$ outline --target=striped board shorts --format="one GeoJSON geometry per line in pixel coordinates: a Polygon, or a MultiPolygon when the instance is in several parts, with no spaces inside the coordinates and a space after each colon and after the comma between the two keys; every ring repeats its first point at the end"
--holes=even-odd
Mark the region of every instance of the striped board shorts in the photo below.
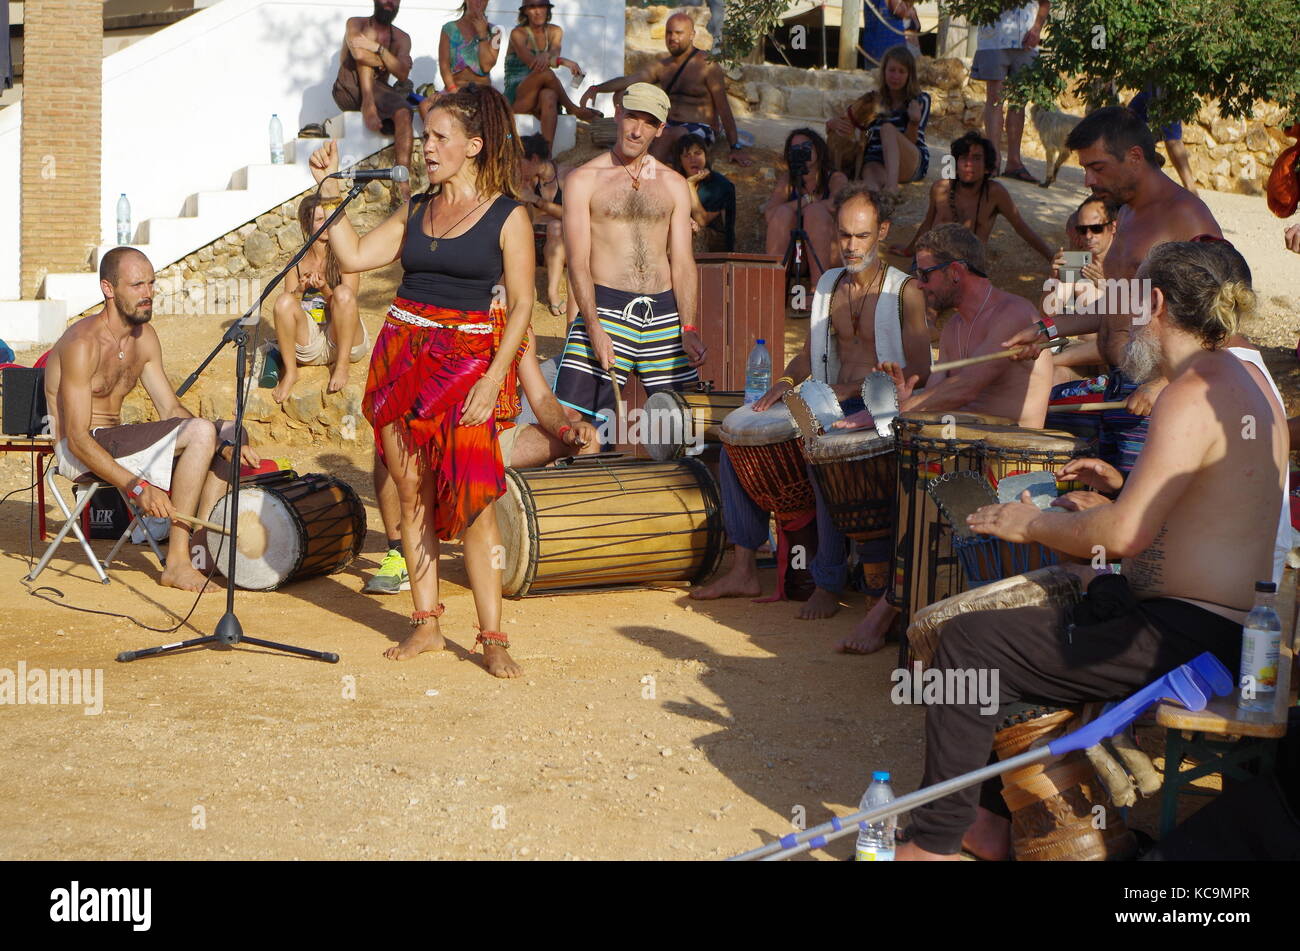
{"type": "MultiPolygon", "coordinates": [[[[647,395],[664,390],[680,390],[699,381],[698,371],[691,367],[682,346],[676,301],[672,289],[653,295],[643,295],[595,285],[595,298],[598,321],[612,339],[615,356],[615,371],[621,391],[632,372],[636,374],[647,395]]],[[[614,391],[607,374],[594,354],[584,321],[578,318],[570,327],[555,383],[555,394],[560,403],[591,418],[613,419],[615,412],[614,391]]]]}

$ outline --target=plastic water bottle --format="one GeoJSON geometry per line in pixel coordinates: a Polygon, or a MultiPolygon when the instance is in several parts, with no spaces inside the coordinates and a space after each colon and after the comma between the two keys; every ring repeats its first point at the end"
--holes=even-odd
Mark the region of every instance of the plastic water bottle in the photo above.
{"type": "Polygon", "coordinates": [[[116,208],[117,230],[117,245],[130,245],[132,238],[131,215],[130,205],[125,193],[121,193],[116,208]]]}
{"type": "Polygon", "coordinates": [[[771,385],[771,372],[772,366],[771,357],[765,346],[765,339],[757,339],[756,345],[752,350],[747,360],[744,402],[749,403],[755,402],[767,392],[771,385]]]}
{"type": "MultiPolygon", "coordinates": [[[[896,815],[869,824],[858,832],[856,851],[856,861],[893,861],[895,856],[895,839],[896,815]]],[[[875,771],[872,775],[873,780],[861,800],[859,810],[865,810],[875,808],[892,802],[895,798],[889,782],[890,774],[886,771],[875,771]]]]}
{"type": "Polygon", "coordinates": [[[273,114],[270,121],[269,131],[271,163],[278,165],[285,163],[284,137],[281,123],[277,114],[273,114]]]}
{"type": "Polygon", "coordinates": [[[1246,618],[1243,629],[1238,705],[1240,709],[1247,711],[1266,712],[1272,710],[1275,700],[1280,658],[1281,624],[1275,609],[1276,583],[1260,581],[1255,584],[1256,597],[1254,606],[1246,618]]]}

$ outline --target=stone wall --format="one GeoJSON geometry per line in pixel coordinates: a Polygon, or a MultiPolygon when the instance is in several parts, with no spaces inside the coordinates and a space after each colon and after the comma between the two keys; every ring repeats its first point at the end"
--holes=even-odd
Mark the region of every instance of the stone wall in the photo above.
{"type": "MultiPolygon", "coordinates": [[[[1193,122],[1185,122],[1183,138],[1198,185],[1218,191],[1261,194],[1276,156],[1292,142],[1281,130],[1287,116],[1278,104],[1257,102],[1251,120],[1229,119],[1220,116],[1215,102],[1204,105],[1193,122]]],[[[841,113],[852,100],[876,85],[876,71],[804,69],[772,64],[743,65],[728,74],[728,90],[734,114],[742,121],[749,116],[808,119],[820,132],[823,121],[841,113]]],[[[926,139],[943,145],[971,129],[982,131],[985,83],[970,79],[968,65],[960,59],[922,59],[919,69],[922,86],[932,96],[932,111],[926,139]]],[[[629,74],[663,53],[663,22],[673,7],[628,8],[625,68],[629,74]]],[[[1023,150],[1032,157],[1045,157],[1032,122],[1026,122],[1023,150]]],[[[1067,94],[1058,101],[1058,109],[1082,116],[1082,105],[1067,94]]],[[[695,18],[699,32],[707,21],[707,7],[684,8],[695,18]]],[[[701,46],[710,42],[706,32],[701,46]]]]}

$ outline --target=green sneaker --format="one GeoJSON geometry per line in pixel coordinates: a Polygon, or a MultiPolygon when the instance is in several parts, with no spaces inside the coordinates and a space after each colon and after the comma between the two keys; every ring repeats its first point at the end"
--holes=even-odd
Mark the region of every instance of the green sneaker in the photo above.
{"type": "Polygon", "coordinates": [[[396,550],[390,548],[376,573],[367,582],[363,589],[363,593],[376,594],[394,594],[411,589],[404,556],[396,550]]]}

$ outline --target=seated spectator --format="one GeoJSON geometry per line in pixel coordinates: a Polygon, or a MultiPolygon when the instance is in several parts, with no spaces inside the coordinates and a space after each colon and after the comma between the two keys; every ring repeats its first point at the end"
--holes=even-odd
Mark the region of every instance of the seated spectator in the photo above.
{"type": "MultiPolygon", "coordinates": [[[[279,404],[288,398],[298,378],[298,366],[333,366],[327,392],[336,393],[347,384],[350,364],[360,362],[369,351],[370,343],[366,329],[360,321],[357,298],[359,274],[342,272],[331,248],[328,231],[320,236],[300,262],[287,274],[283,291],[275,298],[274,313],[277,341],[284,365],[279,383],[272,391],[272,398],[279,404]],[[347,360],[338,359],[343,352],[347,354],[347,360]]],[[[298,210],[298,219],[304,238],[309,238],[328,218],[318,194],[312,193],[301,199],[298,210]]]]}
{"type": "MultiPolygon", "coordinates": [[[[1076,304],[1087,306],[1103,293],[1101,282],[1104,278],[1104,263],[1106,255],[1113,241],[1117,225],[1118,206],[1097,196],[1088,196],[1067,220],[1066,235],[1070,250],[1092,252],[1092,263],[1083,267],[1071,295],[1076,304]]],[[[1097,348],[1095,333],[1075,337],[1067,348],[1054,356],[1055,371],[1054,384],[1060,385],[1080,378],[1084,369],[1091,370],[1106,365],[1097,348]]],[[[1061,250],[1052,261],[1052,278],[1059,280],[1064,254],[1061,250]]],[[[1057,291],[1062,299],[1071,294],[1070,289],[1058,287],[1057,291]]]]}
{"type": "Polygon", "coordinates": [[[692,217],[697,237],[697,250],[735,250],[735,229],[736,197],[735,186],[729,179],[712,169],[709,151],[703,139],[694,135],[686,135],[678,140],[675,150],[673,166],[686,180],[690,191],[692,204],[692,217]]]}
{"type": "Polygon", "coordinates": [[[570,323],[576,315],[576,303],[568,303],[560,294],[560,281],[565,269],[565,253],[562,230],[562,176],[559,166],[550,159],[550,146],[541,133],[522,137],[523,158],[519,168],[519,188],[520,200],[529,206],[536,238],[543,241],[543,258],[546,266],[548,303],[551,313],[557,317],[567,313],[570,323]]]}
{"type": "Polygon", "coordinates": [[[506,54],[504,94],[516,114],[533,115],[540,120],[542,134],[548,143],[554,144],[557,122],[560,108],[586,122],[602,117],[600,113],[594,109],[580,107],[571,100],[562,83],[553,70],[562,66],[568,68],[575,79],[581,80],[583,72],[577,62],[561,55],[563,31],[560,26],[550,23],[553,5],[547,0],[525,0],[519,11],[518,25],[511,32],[508,50],[506,54]]]}
{"type": "MultiPolygon", "coordinates": [[[[875,114],[866,127],[867,140],[861,178],[872,189],[896,194],[901,184],[924,179],[930,166],[924,131],[929,119],[931,100],[929,94],[920,89],[914,56],[904,46],[894,46],[886,52],[882,60],[875,103],[875,114]]],[[[854,124],[850,117],[842,116],[827,121],[827,130],[853,135],[854,124]]]]}
{"type": "Polygon", "coordinates": [[[843,173],[832,170],[829,151],[823,138],[811,128],[799,128],[788,134],[783,150],[786,170],[778,175],[772,194],[762,208],[766,223],[765,252],[770,255],[784,255],[797,224],[796,205],[803,205],[803,228],[807,232],[814,256],[810,256],[811,282],[808,296],[811,301],[811,292],[823,270],[837,265],[834,221],[831,209],[831,197],[850,183],[843,173]],[[795,165],[801,172],[792,183],[789,172],[795,165]]]}
{"type": "MultiPolygon", "coordinates": [[[[1022,217],[1009,190],[992,179],[999,162],[992,142],[971,130],[953,142],[951,148],[956,175],[954,179],[941,178],[931,186],[926,217],[916,232],[917,237],[940,224],[957,223],[971,230],[987,246],[998,215],[1002,215],[1025,242],[1048,262],[1054,258],[1050,246],[1022,217]]],[[[890,252],[911,258],[916,238],[903,248],[890,247],[890,252]]]]}
{"type": "MultiPolygon", "coordinates": [[[[500,26],[489,23],[485,15],[487,0],[463,0],[457,19],[444,24],[439,38],[438,67],[445,91],[453,92],[466,83],[491,85],[490,73],[499,56],[499,43],[494,40],[501,32],[500,26]]],[[[433,99],[421,104],[421,113],[426,113],[433,108],[433,99]]]]}
{"type": "MultiPolygon", "coordinates": [[[[367,130],[394,136],[395,163],[408,168],[413,144],[411,106],[406,96],[413,91],[409,76],[412,65],[410,36],[393,25],[401,0],[374,0],[374,11],[370,17],[352,17],[348,19],[338,73],[332,92],[335,103],[343,111],[361,111],[367,130]],[[397,81],[389,84],[390,77],[397,81]]],[[[402,201],[409,200],[411,189],[409,182],[397,183],[402,201]]]]}

